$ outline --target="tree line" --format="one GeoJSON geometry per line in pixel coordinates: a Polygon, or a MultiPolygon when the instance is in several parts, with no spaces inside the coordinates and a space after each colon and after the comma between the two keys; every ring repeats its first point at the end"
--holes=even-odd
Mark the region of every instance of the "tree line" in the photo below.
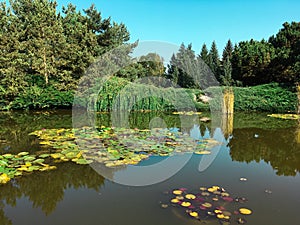
{"type": "MultiPolygon", "coordinates": [[[[137,43],[129,44],[130,34],[124,23],[115,23],[110,17],[104,18],[94,5],[81,11],[71,4],[58,10],[56,1],[44,0],[10,0],[9,6],[4,2],[0,2],[0,108],[26,108],[26,102],[34,102],[33,95],[44,99],[42,105],[47,106],[70,106],[72,102],[72,92],[77,86],[78,81],[90,65],[100,56],[112,49],[123,44],[129,45],[125,54],[129,54],[137,43]],[[56,98],[55,102],[49,102],[49,96],[56,98]]],[[[201,89],[212,85],[216,85],[215,81],[224,86],[251,86],[273,82],[284,83],[292,86],[300,80],[300,22],[284,23],[277,34],[272,36],[267,40],[255,41],[257,40],[244,41],[234,44],[229,39],[220,57],[216,43],[213,41],[210,48],[204,43],[198,55],[192,48],[192,44],[186,45],[182,43],[177,53],[173,55],[167,67],[163,63],[163,59],[154,52],[140,58],[138,62],[119,70],[115,75],[129,81],[148,76],[161,76],[181,87],[201,89]]],[[[35,108],[41,107],[37,102],[35,108]]]]}
{"type": "Polygon", "coordinates": [[[172,57],[170,68],[167,75],[178,83],[181,87],[192,87],[196,84],[190,81],[190,77],[176,71],[172,66],[176,64],[176,60],[183,58],[188,58],[193,61],[202,60],[207,64],[215,76],[217,80],[221,85],[230,86],[252,86],[274,82],[287,84],[292,86],[300,81],[300,22],[294,22],[288,23],[286,22],[276,35],[271,36],[268,40],[257,41],[252,39],[249,41],[242,41],[234,45],[229,39],[220,57],[215,41],[213,41],[209,50],[204,42],[198,56],[192,49],[191,43],[186,47],[182,44],[177,54],[172,57]]]}
{"type": "Polygon", "coordinates": [[[129,40],[129,33],[125,25],[116,23],[109,18],[103,18],[101,14],[94,5],[82,11],[78,11],[74,5],[70,4],[58,11],[56,1],[42,0],[11,0],[8,7],[4,1],[0,5],[0,47],[1,51],[0,56],[0,96],[2,100],[2,104],[7,104],[22,93],[24,93],[33,87],[47,88],[52,87],[56,90],[61,91],[66,91],[73,90],[76,86],[77,82],[84,72],[87,67],[93,62],[95,58],[111,49],[124,43],[129,40]]]}

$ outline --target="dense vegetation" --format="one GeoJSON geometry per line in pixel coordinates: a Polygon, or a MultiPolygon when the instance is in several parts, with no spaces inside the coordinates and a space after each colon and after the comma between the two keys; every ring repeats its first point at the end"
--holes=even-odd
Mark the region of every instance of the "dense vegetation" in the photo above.
{"type": "MultiPolygon", "coordinates": [[[[129,32],[124,24],[119,24],[108,18],[102,18],[101,14],[94,5],[82,11],[78,11],[75,6],[71,4],[58,10],[56,1],[47,0],[10,0],[9,7],[4,1],[0,3],[0,106],[1,110],[14,109],[69,108],[73,103],[73,94],[79,80],[83,75],[88,67],[100,56],[112,49],[123,44],[128,45],[127,57],[137,43],[129,44],[129,32]]],[[[210,50],[205,43],[198,55],[192,50],[192,45],[181,45],[179,51],[173,56],[166,69],[161,57],[153,52],[141,57],[138,62],[125,67],[114,74],[115,78],[107,90],[114,93],[103,93],[99,96],[97,106],[98,110],[111,110],[111,98],[117,96],[117,91],[121,90],[124,85],[137,79],[150,76],[155,76],[164,78],[159,86],[169,87],[165,81],[171,81],[181,87],[186,88],[192,97],[197,96],[208,87],[220,84],[226,86],[249,86],[245,89],[235,88],[234,92],[236,96],[236,109],[241,110],[286,111],[296,111],[297,100],[294,85],[300,81],[300,23],[296,22],[284,23],[278,33],[267,40],[258,41],[254,40],[240,42],[234,45],[229,39],[220,57],[216,43],[212,42],[210,50]],[[274,84],[260,86],[256,88],[248,87],[270,83],[274,84]]],[[[151,98],[136,104],[134,109],[173,109],[170,104],[159,99],[151,98]]],[[[194,101],[198,108],[209,108],[198,101],[194,101]]],[[[148,89],[155,91],[153,86],[148,89]]]]}

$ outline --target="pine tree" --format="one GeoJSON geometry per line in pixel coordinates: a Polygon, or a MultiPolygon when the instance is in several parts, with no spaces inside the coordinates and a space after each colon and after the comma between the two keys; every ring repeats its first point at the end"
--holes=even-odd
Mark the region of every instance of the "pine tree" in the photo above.
{"type": "Polygon", "coordinates": [[[202,46],[200,54],[201,59],[207,64],[208,62],[208,50],[206,45],[205,42],[202,46]]]}
{"type": "Polygon", "coordinates": [[[225,62],[227,58],[231,59],[233,50],[233,45],[230,39],[229,39],[223,51],[222,57],[222,61],[224,61],[225,62]]]}
{"type": "Polygon", "coordinates": [[[0,99],[2,98],[2,103],[6,104],[13,99],[16,95],[22,91],[23,87],[27,86],[26,78],[24,68],[26,67],[26,63],[23,59],[25,55],[21,42],[22,36],[25,32],[20,27],[18,23],[17,19],[13,14],[10,9],[4,2],[1,2],[0,7],[1,7],[0,12],[0,62],[0,99]]]}
{"type": "Polygon", "coordinates": [[[215,41],[213,41],[211,47],[210,52],[209,50],[208,61],[208,65],[213,73],[214,73],[217,80],[220,81],[221,76],[220,71],[220,62],[218,50],[215,41]]]}
{"type": "Polygon", "coordinates": [[[26,58],[23,59],[29,64],[26,72],[39,75],[43,77],[46,85],[48,85],[51,77],[55,79],[59,76],[63,76],[58,69],[59,66],[65,63],[60,56],[62,51],[65,47],[65,38],[63,34],[63,29],[60,18],[56,13],[56,9],[57,5],[55,1],[51,2],[47,0],[32,1],[24,0],[20,0],[16,1],[12,1],[11,5],[18,20],[21,29],[24,31],[22,39],[22,47],[26,54],[26,58]]]}

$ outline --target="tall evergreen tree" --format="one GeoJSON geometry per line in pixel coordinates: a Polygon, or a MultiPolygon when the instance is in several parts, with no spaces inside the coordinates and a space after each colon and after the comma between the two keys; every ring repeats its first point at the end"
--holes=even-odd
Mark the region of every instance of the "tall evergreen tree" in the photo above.
{"type": "Polygon", "coordinates": [[[196,60],[194,51],[192,50],[192,46],[190,43],[186,48],[184,44],[181,44],[181,45],[176,55],[171,58],[170,64],[167,77],[171,77],[176,78],[172,80],[175,82],[175,79],[177,79],[177,83],[180,87],[187,88],[193,88],[197,86],[193,77],[194,75],[195,70],[197,62],[196,60]]]}
{"type": "Polygon", "coordinates": [[[214,73],[217,80],[219,81],[221,80],[220,67],[220,60],[218,51],[217,46],[215,41],[213,41],[211,47],[210,52],[209,50],[208,61],[208,65],[213,73],[214,73]]]}
{"type": "Polygon", "coordinates": [[[207,64],[208,64],[208,50],[206,45],[205,42],[202,46],[200,54],[200,58],[207,64]]]}
{"type": "Polygon", "coordinates": [[[28,68],[26,68],[26,72],[30,74],[36,74],[41,76],[45,79],[45,84],[48,84],[51,77],[55,78],[63,75],[58,69],[59,66],[64,63],[61,59],[61,52],[65,47],[65,38],[63,34],[63,29],[60,18],[56,13],[57,4],[55,1],[41,0],[32,1],[26,0],[19,0],[17,1],[11,1],[11,5],[15,15],[18,19],[19,26],[24,31],[22,39],[22,47],[26,54],[26,58],[24,59],[28,64],[28,68]]]}
{"type": "Polygon", "coordinates": [[[20,26],[17,19],[13,14],[10,7],[6,6],[5,2],[1,2],[0,7],[0,62],[0,98],[2,98],[5,105],[13,99],[18,93],[22,92],[22,89],[27,85],[24,68],[26,67],[27,62],[25,62],[24,58],[26,55],[24,52],[24,48],[25,47],[21,46],[21,41],[24,34],[24,30],[20,26]]]}
{"type": "Polygon", "coordinates": [[[288,82],[295,83],[300,82],[300,22],[295,22],[289,23],[287,21],[275,36],[270,37],[269,42],[275,47],[276,55],[272,61],[270,65],[270,72],[273,80],[279,82],[288,82]]]}
{"type": "Polygon", "coordinates": [[[233,45],[230,39],[229,39],[223,51],[222,57],[222,61],[226,61],[226,57],[227,58],[231,59],[233,50],[233,45]]]}

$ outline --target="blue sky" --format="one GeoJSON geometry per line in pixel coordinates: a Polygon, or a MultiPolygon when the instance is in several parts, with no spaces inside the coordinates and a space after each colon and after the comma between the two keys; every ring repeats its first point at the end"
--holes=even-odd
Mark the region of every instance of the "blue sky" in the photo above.
{"type": "Polygon", "coordinates": [[[235,43],[244,40],[249,40],[252,38],[257,40],[266,39],[270,36],[277,33],[285,21],[300,21],[300,1],[294,0],[251,0],[253,1],[234,0],[151,0],[57,0],[60,6],[66,5],[70,2],[77,6],[77,9],[88,8],[93,2],[104,17],[111,16],[114,21],[119,22],[123,22],[127,27],[131,34],[131,41],[139,40],[143,41],[147,40],[164,41],[180,45],[183,41],[186,45],[191,42],[196,53],[198,54],[204,41],[210,47],[212,40],[216,41],[220,54],[229,37],[235,43]]]}

